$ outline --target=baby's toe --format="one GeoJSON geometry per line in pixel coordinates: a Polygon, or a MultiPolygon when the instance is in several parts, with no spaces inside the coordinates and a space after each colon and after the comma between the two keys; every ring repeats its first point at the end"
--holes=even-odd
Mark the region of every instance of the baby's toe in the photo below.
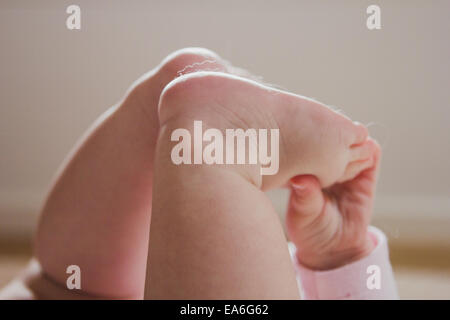
{"type": "Polygon", "coordinates": [[[377,148],[377,144],[374,140],[369,137],[363,143],[351,146],[350,151],[350,155],[349,162],[345,170],[343,175],[338,182],[342,182],[350,180],[354,178],[361,172],[373,166],[374,162],[374,156],[376,152],[377,148]]]}
{"type": "Polygon", "coordinates": [[[374,151],[376,146],[375,147],[375,143],[372,139],[368,138],[364,142],[359,144],[355,144],[350,147],[350,162],[357,161],[365,160],[373,156],[374,151]]]}
{"type": "Polygon", "coordinates": [[[363,171],[373,166],[373,157],[371,157],[367,159],[354,161],[349,163],[346,168],[344,174],[337,182],[340,183],[354,179],[357,176],[363,171]]]}
{"type": "Polygon", "coordinates": [[[365,126],[357,122],[353,122],[352,125],[352,133],[351,146],[356,145],[358,145],[364,143],[367,139],[369,135],[368,130],[365,126]]]}

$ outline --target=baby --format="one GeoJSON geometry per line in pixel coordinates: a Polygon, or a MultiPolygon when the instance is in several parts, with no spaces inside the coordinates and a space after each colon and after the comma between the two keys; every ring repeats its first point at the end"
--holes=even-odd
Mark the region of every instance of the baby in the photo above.
{"type": "Polygon", "coordinates": [[[231,65],[209,50],[190,47],[171,54],[160,65],[137,81],[122,101],[110,109],[97,121],[64,164],[43,207],[35,241],[35,259],[24,274],[0,292],[1,299],[91,299],[296,299],[300,297],[298,281],[305,299],[342,298],[397,298],[387,251],[386,239],[380,230],[368,227],[371,213],[381,149],[369,136],[365,127],[313,100],[269,87],[254,80],[248,73],[231,65]],[[182,128],[194,134],[194,121],[201,121],[205,130],[276,130],[279,134],[279,168],[275,174],[261,175],[261,162],[232,164],[226,163],[175,164],[171,156],[174,147],[173,132],[182,128]],[[278,217],[264,191],[285,186],[292,188],[287,219],[287,230],[292,244],[289,251],[278,217]],[[66,288],[67,268],[70,264],[80,266],[82,286],[79,291],[66,288]],[[369,266],[376,266],[381,273],[381,283],[372,289],[367,282],[369,266]]]}

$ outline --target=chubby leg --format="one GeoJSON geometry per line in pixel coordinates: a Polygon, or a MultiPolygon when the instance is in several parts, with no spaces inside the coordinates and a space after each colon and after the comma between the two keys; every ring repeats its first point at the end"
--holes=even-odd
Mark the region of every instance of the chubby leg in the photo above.
{"type": "Polygon", "coordinates": [[[165,85],[178,75],[181,70],[186,73],[201,69],[227,69],[215,54],[207,50],[194,48],[178,51],[171,55],[156,68],[137,81],[122,102],[113,107],[101,116],[70,155],[60,171],[43,207],[35,241],[35,252],[39,265],[32,267],[31,277],[26,277],[31,289],[37,292],[37,297],[49,297],[48,290],[39,288],[51,288],[55,285],[64,288],[67,279],[66,268],[70,265],[78,265],[81,270],[82,293],[87,297],[96,296],[107,298],[139,298],[143,296],[148,237],[150,221],[154,149],[159,128],[157,109],[160,94],[165,85]],[[47,281],[52,282],[48,287],[41,285],[47,281]]]}
{"type": "MultiPolygon", "coordinates": [[[[218,73],[201,72],[176,79],[167,86],[161,96],[159,109],[161,129],[157,144],[153,198],[153,215],[151,225],[145,299],[295,299],[299,297],[294,274],[282,229],[270,201],[261,190],[284,185],[291,176],[309,172],[319,176],[324,185],[335,182],[345,174],[351,163],[360,157],[357,153],[367,137],[367,132],[363,127],[311,100],[266,87],[260,84],[237,77],[218,73]],[[243,165],[225,164],[173,164],[172,157],[174,143],[171,138],[176,129],[184,129],[195,136],[194,123],[198,119],[207,128],[213,128],[223,132],[229,129],[280,129],[280,167],[278,173],[262,178],[260,174],[261,164],[243,165]]],[[[199,146],[194,144],[190,147],[192,155],[199,146]]]]}
{"type": "Polygon", "coordinates": [[[299,295],[285,237],[278,217],[269,200],[263,192],[253,184],[249,175],[256,168],[230,167],[226,168],[206,165],[184,166],[176,166],[171,163],[170,133],[178,127],[192,129],[192,123],[182,121],[165,125],[160,135],[155,163],[155,175],[153,195],[153,212],[150,236],[145,299],[298,299],[299,295]]]}

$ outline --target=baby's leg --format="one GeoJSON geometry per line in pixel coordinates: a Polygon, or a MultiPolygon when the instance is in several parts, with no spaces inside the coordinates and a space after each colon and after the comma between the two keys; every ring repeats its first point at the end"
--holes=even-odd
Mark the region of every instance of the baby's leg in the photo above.
{"type": "MultiPolygon", "coordinates": [[[[153,214],[151,226],[145,297],[153,299],[168,298],[183,299],[262,299],[266,298],[285,299],[298,298],[298,291],[282,228],[270,202],[261,189],[283,185],[290,177],[308,172],[319,176],[325,184],[334,182],[343,175],[351,162],[359,156],[353,148],[360,151],[358,145],[366,139],[367,133],[362,127],[317,103],[304,98],[268,88],[254,82],[223,74],[202,72],[178,78],[168,85],[162,94],[160,102],[160,113],[161,129],[157,146],[153,195],[153,214]],[[175,129],[187,129],[194,138],[194,120],[202,121],[204,130],[215,127],[223,133],[228,129],[280,129],[280,167],[277,175],[260,177],[260,164],[242,165],[173,164],[171,154],[175,143],[170,140],[175,129]]],[[[194,144],[191,153],[199,146],[194,144]]]]}
{"type": "Polygon", "coordinates": [[[155,164],[152,217],[150,237],[145,299],[299,299],[299,294],[292,265],[288,252],[287,245],[279,219],[269,200],[263,192],[251,182],[246,172],[257,168],[245,168],[241,165],[234,168],[203,165],[173,165],[171,161],[171,147],[170,140],[171,132],[178,128],[186,128],[192,132],[192,121],[172,121],[162,129],[158,143],[155,164]]]}
{"type": "Polygon", "coordinates": [[[181,69],[188,72],[203,68],[208,69],[224,69],[214,53],[201,49],[186,49],[169,56],[162,64],[139,81],[119,105],[108,110],[96,123],[65,163],[43,207],[35,244],[35,253],[46,277],[64,286],[67,278],[66,269],[69,265],[78,265],[81,269],[82,292],[91,295],[115,298],[140,298],[143,294],[150,217],[154,150],[159,127],[157,109],[160,93],[164,86],[174,78],[181,69]]]}

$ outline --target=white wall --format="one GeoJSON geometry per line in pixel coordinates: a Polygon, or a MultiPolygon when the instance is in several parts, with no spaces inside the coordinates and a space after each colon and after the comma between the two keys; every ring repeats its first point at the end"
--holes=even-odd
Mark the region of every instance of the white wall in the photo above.
{"type": "Polygon", "coordinates": [[[35,213],[56,169],[79,136],[100,113],[120,98],[131,82],[173,50],[187,46],[202,46],[212,49],[233,62],[287,89],[339,107],[348,115],[364,123],[375,123],[371,131],[382,142],[384,153],[377,211],[382,223],[393,229],[405,228],[411,215],[425,221],[435,220],[445,238],[449,234],[450,198],[450,61],[449,20],[450,1],[260,1],[105,1],[7,1],[0,2],[0,232],[34,224],[29,212],[35,213]],[[75,3],[81,6],[82,13],[82,31],[70,31],[65,28],[66,6],[75,3]],[[367,6],[373,3],[380,5],[382,12],[382,30],[369,31],[365,24],[367,6]]]}

